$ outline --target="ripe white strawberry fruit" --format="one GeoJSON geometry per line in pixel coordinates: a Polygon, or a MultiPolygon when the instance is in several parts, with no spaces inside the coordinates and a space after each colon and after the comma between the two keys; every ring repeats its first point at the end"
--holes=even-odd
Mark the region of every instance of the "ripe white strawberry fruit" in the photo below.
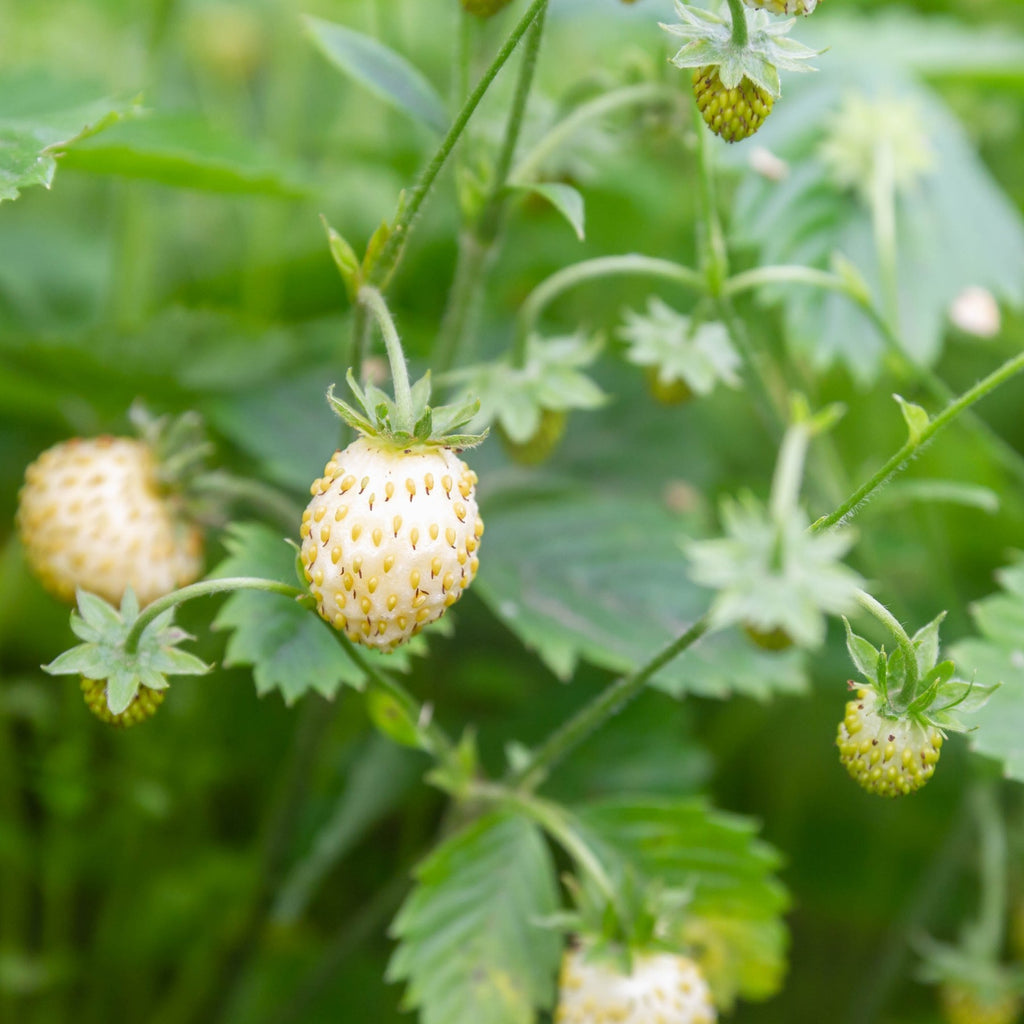
{"type": "Polygon", "coordinates": [[[943,737],[938,728],[912,718],[893,719],[879,714],[879,696],[873,688],[866,687],[857,690],[857,699],[847,703],[845,716],[838,729],[837,743],[840,750],[840,758],[851,776],[867,791],[883,796],[894,797],[911,793],[922,787],[932,776],[940,755],[943,737]]]}
{"type": "Polygon", "coordinates": [[[106,436],[93,439],[72,439],[48,449],[28,467],[19,497],[17,524],[28,563],[47,589],[62,600],[73,601],[77,587],[100,596],[112,604],[119,604],[127,586],[132,586],[142,606],[199,577],[202,570],[202,536],[198,529],[181,521],[158,485],[155,461],[149,446],[140,441],[106,436]]]}
{"type": "Polygon", "coordinates": [[[354,641],[389,652],[445,613],[461,596],[476,574],[483,526],[475,499],[476,476],[449,447],[414,443],[401,449],[385,438],[363,436],[333,456],[311,488],[313,497],[303,515],[301,559],[320,615],[354,641]]]}
{"type": "Polygon", "coordinates": [[[557,1024],[710,1024],[717,1019],[708,986],[696,964],[689,958],[669,953],[634,954],[632,974],[619,974],[613,965],[603,961],[588,961],[583,951],[572,948],[564,955],[560,978],[559,1002],[555,1017],[557,1024]]]}

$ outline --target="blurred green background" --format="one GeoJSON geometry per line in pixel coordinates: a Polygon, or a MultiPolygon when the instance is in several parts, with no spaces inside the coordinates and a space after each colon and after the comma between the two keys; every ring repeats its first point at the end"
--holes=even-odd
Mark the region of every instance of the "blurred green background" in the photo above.
{"type": "MultiPolygon", "coordinates": [[[[75,684],[38,671],[71,642],[66,612],[27,574],[12,527],[23,468],[45,447],[69,435],[124,432],[134,398],[160,413],[197,409],[207,418],[221,463],[279,486],[298,502],[341,436],[321,395],[344,376],[349,306],[324,240],[321,213],[360,250],[431,152],[431,135],[337,73],[307,39],[299,16],[310,13],[373,34],[415,62],[446,96],[459,14],[455,0],[32,0],[0,0],[0,123],[97,103],[149,111],[75,145],[59,163],[52,189],[32,187],[0,207],[0,918],[0,1020],[7,1024],[270,1024],[400,1020],[400,988],[384,983],[388,927],[411,867],[435,842],[445,809],[440,795],[419,781],[426,763],[375,735],[358,695],[258,698],[244,668],[179,680],[155,721],[122,734],[88,717],[75,684]],[[327,825],[336,840],[321,864],[313,851],[327,825]]],[[[718,807],[754,816],[786,859],[782,877],[793,894],[791,966],[785,989],[768,1003],[737,1007],[738,1022],[922,1023],[939,1020],[931,990],[914,981],[908,941],[923,928],[949,939],[976,900],[974,833],[962,807],[970,780],[990,769],[952,740],[933,783],[906,803],[874,801],[846,780],[832,745],[850,669],[836,628],[808,668],[806,693],[723,701],[650,692],[582,747],[555,777],[548,791],[571,798],[628,790],[710,793],[718,807]]],[[[484,298],[476,356],[503,350],[519,303],[549,272],[588,256],[633,251],[694,262],[696,170],[687,125],[621,116],[578,142],[565,169],[587,197],[587,239],[581,243],[549,207],[527,202],[514,210],[484,298]]],[[[685,482],[693,516],[709,530],[717,496],[744,486],[766,494],[776,448],[741,393],[674,410],[650,405],[640,376],[610,354],[595,373],[615,398],[607,410],[577,414],[553,463],[530,478],[490,442],[471,458],[498,515],[503,487],[587,479],[596,489],[661,496],[670,481],[685,482]],[[667,430],[681,443],[658,447],[667,430]]],[[[931,52],[911,69],[951,110],[1012,207],[1024,211],[1024,9],[1017,0],[902,3],[899,36],[890,0],[827,0],[802,38],[831,48],[816,61],[869,81],[900,63],[885,40],[913,38],[931,52]]],[[[993,573],[1022,542],[1021,484],[954,427],[913,466],[912,475],[973,482],[999,494],[999,511],[926,503],[869,506],[860,522],[859,566],[903,621],[921,624],[948,607],[947,640],[970,632],[969,604],[994,590],[993,573]]],[[[477,722],[486,763],[497,771],[507,741],[536,742],[611,677],[607,663],[581,664],[567,683],[520,643],[494,610],[501,584],[489,582],[485,541],[480,590],[460,604],[454,636],[435,637],[408,684],[454,730],[477,722]]],[[[539,70],[538,120],[615,81],[673,74],[658,21],[671,18],[671,3],[554,0],[539,70]]],[[[891,392],[931,401],[890,367],[870,382],[793,357],[794,375],[818,402],[845,401],[830,470],[853,485],[904,441],[891,392]]],[[[411,360],[427,366],[449,287],[460,223],[450,173],[427,207],[390,296],[411,360]]],[[[949,330],[934,370],[958,391],[1024,344],[1024,321],[1007,308],[1002,334],[986,342],[949,330]]],[[[552,312],[553,327],[613,331],[623,307],[643,304],[651,285],[628,279],[570,293],[552,312]]],[[[1020,387],[1010,384],[980,413],[1017,452],[1024,451],[1020,387]]],[[[223,659],[223,638],[209,632],[210,607],[189,606],[180,615],[207,661],[223,659]]],[[[741,209],[750,173],[740,150],[725,157],[725,207],[741,209]]],[[[783,351],[783,317],[745,303],[754,334],[770,351],[783,351]]],[[[478,114],[479,138],[500,121],[513,81],[506,72],[478,114]]],[[[481,68],[512,22],[505,16],[474,30],[481,68]]],[[[813,461],[807,491],[815,516],[835,504],[813,461]]],[[[1006,791],[1017,865],[1021,848],[1019,794],[1006,791]]],[[[739,265],[757,263],[757,240],[736,247],[739,265]]],[[[793,87],[793,108],[815,85],[810,76],[793,87]]]]}

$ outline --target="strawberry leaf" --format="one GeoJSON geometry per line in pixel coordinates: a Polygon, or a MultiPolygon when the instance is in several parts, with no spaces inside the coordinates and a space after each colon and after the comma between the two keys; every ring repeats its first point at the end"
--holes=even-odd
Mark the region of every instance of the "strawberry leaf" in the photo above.
{"type": "Polygon", "coordinates": [[[417,884],[396,918],[391,931],[401,942],[389,966],[388,979],[407,981],[406,1006],[418,1009],[421,1024],[533,1024],[538,1009],[550,1009],[554,996],[554,983],[561,950],[560,937],[536,923],[558,910],[553,861],[537,828],[520,817],[491,813],[446,841],[416,870],[417,884]]]}
{"type": "Polygon", "coordinates": [[[786,930],[781,918],[788,905],[788,894],[775,876],[781,860],[775,850],[756,837],[757,826],[748,819],[715,811],[700,799],[675,800],[647,798],[631,801],[620,797],[576,810],[581,821],[606,862],[620,861],[649,881],[670,889],[682,889],[691,894],[676,925],[668,920],[668,931],[678,939],[689,939],[713,967],[707,974],[719,997],[727,1006],[738,993],[749,999],[767,998],[780,988],[785,960],[786,930]],[[745,970],[743,951],[756,933],[769,944],[762,950],[758,970],[745,970]]]}
{"type": "MultiPolygon", "coordinates": [[[[361,689],[364,679],[362,671],[349,657],[331,628],[310,609],[281,595],[239,590],[227,599],[213,622],[213,628],[232,631],[227,643],[224,662],[227,666],[251,666],[257,691],[261,696],[278,689],[289,706],[311,690],[332,699],[343,685],[361,689]]],[[[215,569],[212,577],[254,575],[294,584],[295,568],[293,548],[274,531],[260,524],[234,524],[228,529],[224,544],[229,556],[215,569]]],[[[380,668],[403,670],[408,666],[408,654],[405,648],[380,663],[380,668]]],[[[362,656],[370,662],[385,656],[367,650],[362,656]]],[[[413,649],[423,645],[418,639],[413,649]]]]}

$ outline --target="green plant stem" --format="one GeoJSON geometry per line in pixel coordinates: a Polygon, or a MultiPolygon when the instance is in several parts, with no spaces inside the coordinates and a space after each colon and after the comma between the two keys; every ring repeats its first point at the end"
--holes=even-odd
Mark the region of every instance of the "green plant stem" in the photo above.
{"type": "Polygon", "coordinates": [[[732,45],[738,49],[746,48],[748,44],[748,31],[745,10],[740,0],[728,0],[732,19],[732,45]]]}
{"type": "Polygon", "coordinates": [[[534,821],[574,860],[580,870],[593,881],[610,906],[618,907],[617,891],[600,860],[581,835],[569,811],[560,805],[519,789],[513,789],[491,784],[479,784],[472,787],[468,796],[508,806],[534,821]]]}
{"type": "Polygon", "coordinates": [[[979,864],[980,886],[980,911],[973,937],[978,946],[974,951],[993,964],[999,961],[1005,937],[1008,895],[1007,874],[1007,841],[1005,824],[999,802],[999,783],[987,780],[977,784],[970,797],[977,825],[980,850],[979,864]]]}
{"type": "MultiPolygon", "coordinates": [[[[794,265],[778,265],[757,268],[734,275],[724,283],[722,294],[731,297],[763,286],[777,284],[801,284],[842,294],[854,302],[871,321],[885,341],[897,370],[917,380],[939,402],[948,403],[954,400],[955,392],[929,368],[912,363],[904,353],[898,336],[892,326],[875,305],[869,292],[855,282],[838,275],[817,269],[794,265]]],[[[993,457],[1019,480],[1024,482],[1024,456],[1009,444],[971,410],[966,410],[963,419],[988,447],[993,457]]]]}
{"type": "Polygon", "coordinates": [[[894,157],[891,146],[885,142],[876,147],[875,153],[876,157],[871,178],[870,199],[873,232],[881,279],[885,317],[894,332],[898,331],[900,317],[898,271],[898,251],[896,227],[896,189],[894,177],[894,157]]]}
{"type": "Polygon", "coordinates": [[[455,745],[442,728],[433,719],[428,709],[416,701],[403,686],[371,665],[354,644],[344,633],[335,631],[335,636],[350,658],[364,674],[369,686],[389,696],[401,705],[409,719],[416,722],[422,748],[437,759],[442,760],[454,752],[455,745]]]}
{"type": "Polygon", "coordinates": [[[385,345],[390,366],[395,399],[398,427],[411,432],[414,426],[412,395],[407,366],[400,339],[395,326],[394,321],[381,292],[376,288],[364,284],[360,289],[358,295],[359,303],[371,312],[378,323],[385,345]]]}
{"type": "Polygon", "coordinates": [[[490,86],[542,9],[546,8],[548,0],[533,0],[464,104],[435,153],[412,190],[399,216],[394,223],[388,240],[369,274],[369,284],[386,287],[402,256],[413,222],[471,117],[490,86]]]}
{"type": "Polygon", "coordinates": [[[520,137],[530,94],[532,90],[547,11],[546,5],[541,8],[531,26],[526,39],[514,96],[507,120],[504,140],[497,159],[489,192],[474,223],[460,233],[455,275],[434,356],[434,367],[441,373],[450,370],[463,346],[473,318],[473,312],[492,260],[503,220],[508,198],[507,186],[510,169],[520,137]]]}
{"type": "Polygon", "coordinates": [[[919,677],[916,654],[912,641],[901,623],[885,606],[866,591],[858,590],[856,596],[859,604],[887,628],[903,653],[908,689],[907,701],[911,702],[917,695],[916,691],[919,677]]]}
{"type": "Polygon", "coordinates": [[[709,630],[710,622],[706,614],[678,637],[674,639],[637,671],[615,681],[561,726],[533,752],[525,765],[511,775],[508,784],[522,793],[530,792],[543,782],[549,769],[589,736],[609,718],[640,694],[657,671],[699,640],[709,630]]]}
{"type": "Polygon", "coordinates": [[[660,83],[642,83],[612,90],[583,103],[547,131],[519,161],[509,176],[514,183],[525,183],[535,176],[546,159],[587,123],[601,118],[614,111],[659,100],[679,101],[679,90],[660,83]]]}
{"type": "Polygon", "coordinates": [[[557,271],[534,288],[520,307],[517,332],[516,351],[520,364],[525,353],[526,341],[546,307],[563,293],[585,282],[620,276],[645,276],[669,280],[700,292],[707,291],[706,279],[697,271],[670,260],[631,253],[589,259],[569,266],[557,271]]]}
{"type": "Polygon", "coordinates": [[[935,435],[962,413],[1012,377],[1024,370],[1024,352],[1011,358],[948,405],[943,411],[933,418],[916,439],[909,440],[874,474],[830,514],[819,519],[811,527],[815,532],[847,523],[873,494],[907,466],[910,462],[935,435]]]}
{"type": "Polygon", "coordinates": [[[228,499],[244,502],[272,518],[282,527],[293,529],[300,519],[303,507],[288,495],[259,480],[236,476],[225,471],[215,471],[193,480],[189,488],[200,493],[208,493],[228,499]]]}
{"type": "Polygon", "coordinates": [[[783,524],[797,507],[805,460],[810,439],[810,432],[806,423],[794,423],[785,433],[776,465],[771,491],[770,507],[773,518],[779,524],[783,524]]]}
{"type": "Polygon", "coordinates": [[[176,590],[152,602],[142,610],[126,637],[124,647],[127,654],[136,653],[143,632],[153,620],[168,610],[193,599],[240,590],[255,590],[277,593],[294,598],[306,597],[306,592],[296,587],[273,580],[256,577],[227,577],[201,581],[176,590]]]}

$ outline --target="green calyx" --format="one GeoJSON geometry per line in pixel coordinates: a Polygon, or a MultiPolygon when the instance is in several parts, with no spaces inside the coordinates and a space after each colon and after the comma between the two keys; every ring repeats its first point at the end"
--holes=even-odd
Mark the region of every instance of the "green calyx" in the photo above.
{"type": "Polygon", "coordinates": [[[745,43],[737,43],[730,18],[676,0],[675,7],[681,23],[660,25],[666,32],[684,40],[684,44],[670,60],[678,69],[717,67],[720,80],[726,90],[736,89],[745,77],[777,99],[782,93],[778,70],[810,71],[815,69],[804,63],[819,53],[787,37],[794,20],[774,24],[766,11],[744,11],[747,38],[745,43]]]}
{"type": "Polygon", "coordinates": [[[449,405],[434,407],[429,405],[431,383],[429,371],[412,385],[409,391],[408,408],[400,408],[398,402],[377,386],[368,383],[361,388],[350,369],[347,375],[347,382],[356,400],[354,405],[336,397],[333,383],[327,393],[328,402],[337,414],[352,428],[365,436],[381,440],[397,449],[424,447],[450,447],[463,449],[476,446],[486,438],[487,431],[462,433],[456,432],[474,418],[481,407],[478,399],[469,399],[449,405]]]}
{"type": "Polygon", "coordinates": [[[580,333],[571,335],[547,338],[534,334],[527,339],[521,366],[512,358],[472,367],[450,376],[464,384],[464,394],[479,394],[480,425],[495,425],[512,445],[528,445],[541,435],[545,422],[554,424],[561,418],[550,414],[563,414],[575,409],[592,409],[603,405],[608,398],[583,370],[594,362],[602,346],[602,339],[580,333]]]}
{"type": "Polygon", "coordinates": [[[945,616],[945,611],[909,638],[916,664],[908,666],[903,646],[897,646],[890,655],[853,632],[844,616],[849,654],[857,669],[880,698],[879,714],[895,720],[908,718],[944,731],[962,732],[970,728],[959,716],[977,711],[985,704],[999,684],[983,685],[957,678],[954,662],[950,660],[939,661],[939,627],[945,616]]]}
{"type": "Polygon", "coordinates": [[[83,642],[60,655],[42,669],[53,675],[79,675],[88,680],[105,684],[106,707],[111,716],[121,716],[135,701],[142,688],[158,692],[168,689],[167,675],[197,675],[206,673],[210,667],[192,654],[178,649],[177,645],[190,637],[186,632],[172,625],[173,608],[156,617],[142,632],[135,649],[128,651],[127,639],[139,615],[138,599],[130,588],[125,591],[119,611],[95,595],[80,590],[77,596],[78,610],[71,613],[71,629],[83,642]]]}

